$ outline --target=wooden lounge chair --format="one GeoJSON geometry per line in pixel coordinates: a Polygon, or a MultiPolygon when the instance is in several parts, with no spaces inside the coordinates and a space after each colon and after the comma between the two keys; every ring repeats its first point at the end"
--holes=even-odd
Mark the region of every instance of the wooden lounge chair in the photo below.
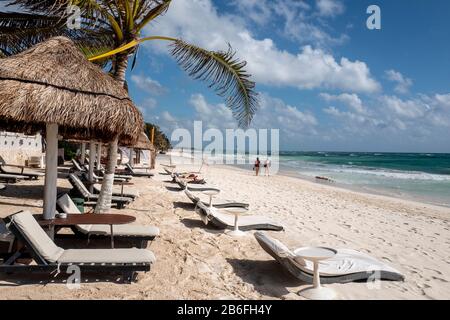
{"type": "MultiPolygon", "coordinates": [[[[382,280],[403,281],[404,277],[399,271],[376,259],[364,253],[348,249],[338,249],[336,255],[332,258],[320,262],[320,279],[321,283],[344,283],[371,279],[376,280],[382,280]]],[[[313,267],[312,262],[297,258],[284,244],[277,240],[270,237],[262,232],[256,232],[254,236],[263,249],[275,259],[288,271],[294,276],[302,281],[309,283],[313,283],[313,267]]]]}
{"type": "MultiPolygon", "coordinates": [[[[114,196],[131,198],[132,199],[134,200],[141,195],[139,193],[138,191],[124,191],[123,194],[120,192],[113,191],[112,195],[114,196]]],[[[95,186],[94,184],[93,189],[94,194],[98,194],[102,191],[101,190],[96,184],[95,186]]]]}
{"type": "MultiPolygon", "coordinates": [[[[103,177],[101,177],[97,176],[94,172],[93,176],[94,182],[98,183],[102,183],[103,179],[103,177]]],[[[114,183],[126,182],[126,180],[122,178],[117,178],[119,177],[114,176],[114,183]]],[[[82,175],[83,178],[87,181],[89,181],[89,173],[87,172],[83,172],[82,175]]]]}
{"type": "Polygon", "coordinates": [[[36,180],[40,178],[38,177],[42,177],[46,175],[45,174],[40,172],[30,171],[18,173],[13,171],[10,171],[4,168],[5,166],[9,166],[8,165],[4,163],[0,163],[0,172],[7,175],[16,175],[25,177],[26,179],[30,179],[30,180],[34,179],[36,180]]]}
{"type": "MultiPolygon", "coordinates": [[[[74,174],[70,174],[68,179],[71,184],[77,192],[77,193],[83,197],[85,201],[91,202],[92,201],[96,202],[98,199],[99,195],[91,193],[82,182],[79,178],[79,177],[74,174]]],[[[133,199],[125,197],[119,197],[113,196],[112,199],[112,203],[117,205],[119,209],[123,208],[131,202],[133,201],[133,199]]]]}
{"type": "Polygon", "coordinates": [[[21,180],[23,180],[27,179],[27,177],[22,175],[12,174],[8,174],[0,173],[0,181],[1,181],[9,183],[15,183],[21,180]]]}
{"type": "MultiPolygon", "coordinates": [[[[147,226],[133,224],[129,225],[118,225],[114,226],[114,237],[116,238],[129,240],[139,248],[147,248],[147,241],[153,241],[160,233],[159,228],[152,226],[147,226]]],[[[109,225],[77,225],[72,230],[77,237],[88,239],[111,237],[111,230],[109,225]]],[[[57,203],[62,211],[68,214],[82,214],[73,202],[67,193],[58,198],[57,203]]]]}
{"type": "Polygon", "coordinates": [[[148,172],[144,170],[140,169],[137,169],[132,167],[127,163],[125,166],[126,170],[133,176],[138,177],[146,177],[150,178],[154,176],[154,173],[148,172]]]}
{"type": "Polygon", "coordinates": [[[14,235],[12,234],[6,226],[3,220],[0,220],[0,242],[9,244],[8,245],[8,249],[7,250],[0,253],[0,257],[2,258],[9,257],[12,253],[14,243],[15,239],[14,235]]]}
{"type": "MultiPolygon", "coordinates": [[[[83,165],[83,168],[76,160],[72,160],[73,164],[74,162],[74,167],[75,171],[84,172],[89,172],[89,161],[87,160],[88,163],[83,165]]],[[[115,176],[115,177],[119,177],[123,179],[125,178],[126,179],[131,180],[129,179],[133,178],[128,175],[127,175],[124,177],[120,177],[121,175],[116,169],[115,176]]],[[[105,171],[103,165],[100,166],[102,174],[104,174],[105,171]]]]}
{"type": "Polygon", "coordinates": [[[72,159],[71,161],[73,165],[73,172],[84,172],[86,171],[85,168],[82,167],[76,159],[72,159]]]}
{"type": "MultiPolygon", "coordinates": [[[[221,212],[220,209],[212,207],[211,208],[199,201],[196,206],[196,211],[200,216],[202,221],[206,224],[210,223],[219,229],[226,229],[233,230],[235,223],[234,219],[235,219],[232,215],[221,212]]],[[[270,220],[263,216],[255,215],[247,215],[239,218],[239,229],[243,231],[256,230],[265,230],[280,231],[285,230],[283,226],[275,222],[270,220]]]]}
{"type": "MultiPolygon", "coordinates": [[[[217,203],[213,202],[212,205],[213,207],[218,208],[237,207],[248,208],[250,204],[237,202],[229,201],[227,201],[222,203],[217,203]]],[[[196,195],[195,195],[193,191],[188,190],[184,190],[188,198],[196,205],[200,202],[204,204],[205,206],[209,206],[209,203],[206,201],[201,201],[201,199],[196,195]]]]}
{"type": "MultiPolygon", "coordinates": [[[[126,174],[122,174],[115,172],[114,177],[118,179],[122,179],[128,182],[129,181],[134,177],[131,175],[126,174]]],[[[102,167],[99,171],[101,175],[102,176],[98,176],[102,179],[106,172],[104,168],[102,167]]]]}
{"type": "Polygon", "coordinates": [[[21,211],[5,218],[5,222],[8,228],[14,235],[24,246],[12,255],[0,265],[0,272],[5,273],[44,273],[48,274],[61,273],[66,273],[68,268],[73,266],[77,266],[81,272],[97,272],[100,274],[107,272],[122,273],[124,281],[134,281],[136,273],[140,271],[146,272],[150,270],[151,264],[157,260],[154,255],[150,250],[133,248],[127,249],[70,249],[66,250],[56,245],[40,226],[30,212],[25,211],[21,211]],[[29,253],[36,264],[23,265],[14,263],[25,253],[29,253]]]}
{"type": "MultiPolygon", "coordinates": [[[[126,176],[114,174],[114,182],[118,183],[119,182],[127,182],[132,179],[132,176],[126,176]]],[[[87,180],[89,180],[89,170],[88,165],[85,165],[86,170],[82,172],[83,177],[87,180]]],[[[103,181],[103,177],[96,174],[94,170],[93,175],[93,177],[96,182],[101,182],[103,181]]]]}
{"type": "MultiPolygon", "coordinates": [[[[94,172],[93,177],[98,181],[102,181],[105,173],[105,169],[104,169],[103,165],[100,165],[100,169],[99,170],[95,169],[94,172]],[[97,175],[98,171],[101,175],[97,175]]],[[[115,172],[114,177],[114,178],[116,182],[125,181],[130,181],[133,177],[130,175],[124,175],[117,172],[115,172]]],[[[84,165],[84,172],[88,173],[89,171],[89,160],[87,160],[87,164],[84,165]]]]}

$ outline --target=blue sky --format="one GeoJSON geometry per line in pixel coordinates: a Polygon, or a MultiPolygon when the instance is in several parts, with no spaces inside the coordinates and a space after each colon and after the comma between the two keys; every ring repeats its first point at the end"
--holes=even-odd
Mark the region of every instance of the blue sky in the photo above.
{"type": "MultiPolygon", "coordinates": [[[[168,12],[146,28],[143,35],[162,35],[180,37],[187,41],[212,50],[226,49],[228,41],[237,51],[237,55],[248,62],[247,69],[253,76],[260,94],[260,108],[255,117],[252,126],[256,128],[280,128],[281,150],[391,151],[406,152],[450,152],[449,132],[450,128],[450,0],[390,0],[386,1],[346,0],[174,0],[168,12]],[[370,30],[366,28],[367,6],[377,4],[381,9],[381,30],[370,30]]],[[[128,73],[128,81],[132,97],[143,113],[146,120],[158,123],[169,136],[176,127],[192,128],[193,120],[203,120],[204,126],[222,129],[237,127],[229,111],[224,105],[224,101],[202,83],[191,79],[179,68],[169,54],[166,42],[155,42],[141,47],[136,68],[128,73]]]]}

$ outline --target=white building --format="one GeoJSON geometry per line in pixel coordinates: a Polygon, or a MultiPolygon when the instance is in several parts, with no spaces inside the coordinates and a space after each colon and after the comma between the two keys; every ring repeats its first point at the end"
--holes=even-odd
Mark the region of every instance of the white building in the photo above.
{"type": "Polygon", "coordinates": [[[31,136],[18,133],[14,133],[2,131],[0,131],[0,156],[5,163],[19,165],[24,165],[28,164],[31,159],[34,162],[39,158],[39,162],[42,163],[43,156],[42,139],[41,135],[39,133],[31,136]],[[34,160],[30,158],[34,156],[34,160]]]}

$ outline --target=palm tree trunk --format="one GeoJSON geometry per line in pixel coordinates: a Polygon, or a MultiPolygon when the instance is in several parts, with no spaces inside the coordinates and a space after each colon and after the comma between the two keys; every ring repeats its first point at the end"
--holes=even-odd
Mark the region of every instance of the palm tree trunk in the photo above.
{"type": "MultiPolygon", "coordinates": [[[[108,155],[106,169],[102,185],[97,204],[95,209],[95,213],[104,213],[110,211],[111,205],[115,169],[117,162],[118,138],[119,137],[115,137],[113,141],[108,145],[108,155]]],[[[128,64],[128,55],[121,55],[117,57],[116,66],[114,74],[114,78],[125,86],[125,76],[128,64]]]]}

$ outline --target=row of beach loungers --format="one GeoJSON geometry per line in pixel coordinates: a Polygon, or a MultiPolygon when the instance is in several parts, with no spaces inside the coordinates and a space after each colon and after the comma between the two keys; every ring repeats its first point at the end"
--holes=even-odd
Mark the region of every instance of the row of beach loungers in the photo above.
{"type": "MultiPolygon", "coordinates": [[[[10,254],[0,266],[0,272],[10,273],[17,272],[42,272],[46,273],[65,272],[68,267],[75,265],[85,272],[122,272],[124,281],[134,281],[138,271],[148,272],[156,260],[155,256],[150,250],[146,249],[148,241],[154,240],[159,234],[159,229],[153,226],[133,225],[114,226],[114,236],[131,242],[134,248],[116,249],[65,249],[58,247],[42,228],[30,212],[21,211],[4,219],[6,232],[11,234],[13,238],[22,242],[36,263],[32,265],[14,264],[25,253],[21,250],[10,254]]],[[[399,271],[364,253],[349,249],[338,249],[336,256],[320,263],[321,283],[343,283],[370,279],[373,275],[382,280],[405,280],[399,271]]],[[[205,224],[209,224],[219,229],[234,229],[234,219],[220,210],[224,208],[236,207],[249,208],[249,204],[232,201],[227,201],[209,204],[201,200],[197,193],[203,190],[210,190],[215,188],[207,185],[190,185],[181,175],[170,170],[171,176],[195,206],[195,210],[205,224]]],[[[257,241],[266,252],[279,262],[282,267],[298,279],[309,283],[313,282],[313,267],[311,263],[296,257],[290,249],[278,240],[261,231],[257,231],[254,235],[257,241]]],[[[243,231],[258,230],[283,231],[284,226],[261,215],[247,215],[241,218],[240,227],[243,231]]],[[[73,237],[86,240],[111,237],[109,225],[78,225],[73,228],[73,237]]],[[[74,171],[69,176],[69,180],[75,190],[89,202],[96,202],[98,195],[91,193],[80,178],[83,174],[83,167],[79,166],[80,170],[74,165],[74,171]]],[[[82,214],[68,194],[61,194],[58,199],[58,209],[65,213],[82,214]]],[[[132,202],[136,197],[115,197],[114,201],[120,207],[132,202]]],[[[55,238],[69,236],[56,233],[55,238]]]]}
{"type": "MultiPolygon", "coordinates": [[[[139,169],[131,167],[129,163],[125,164],[125,171],[129,174],[125,175],[115,175],[115,178],[118,178],[122,179],[127,180],[127,181],[131,179],[131,177],[146,177],[150,178],[154,176],[154,173],[150,172],[149,172],[145,169],[139,169]]],[[[73,169],[74,171],[82,173],[86,173],[89,171],[88,164],[86,164],[82,167],[79,162],[75,159],[72,159],[73,169]]],[[[101,179],[101,177],[95,176],[94,177],[94,178],[101,179]]],[[[104,169],[101,169],[101,171],[104,175],[104,169]]]]}
{"type": "MultiPolygon", "coordinates": [[[[380,261],[362,252],[350,249],[338,249],[336,254],[333,258],[320,262],[321,283],[343,283],[373,279],[397,281],[403,281],[404,277],[399,271],[380,261]]],[[[249,208],[248,204],[237,202],[231,200],[220,203],[211,202],[211,207],[206,201],[202,201],[197,194],[202,191],[209,190],[221,190],[207,185],[199,186],[189,184],[181,176],[187,173],[180,174],[176,172],[168,165],[165,170],[181,188],[189,199],[195,206],[195,210],[205,224],[210,224],[219,229],[234,229],[234,219],[231,215],[221,212],[222,208],[238,207],[249,208]]],[[[300,280],[309,283],[313,283],[313,266],[312,262],[300,259],[285,245],[278,240],[261,231],[256,231],[254,236],[262,248],[278,262],[287,271],[300,280]]],[[[244,231],[255,230],[284,231],[284,226],[261,215],[247,215],[240,218],[239,228],[244,231]]]]}
{"type": "MultiPolygon", "coordinates": [[[[123,225],[115,225],[114,230],[114,239],[125,240],[131,248],[109,249],[71,249],[65,250],[57,246],[38,223],[34,216],[29,211],[21,211],[4,218],[4,224],[0,228],[2,240],[9,239],[10,243],[8,254],[4,255],[4,260],[0,267],[0,272],[9,273],[45,273],[50,274],[64,272],[71,266],[78,266],[81,272],[108,272],[121,273],[125,282],[135,281],[137,272],[146,272],[150,270],[151,266],[156,260],[155,255],[146,248],[149,241],[153,241],[160,233],[159,228],[154,226],[133,224],[123,225]],[[13,253],[13,243],[18,240],[25,245],[27,251],[19,250],[13,253]],[[15,263],[24,258],[32,258],[36,264],[27,264],[15,263]]],[[[60,234],[55,230],[55,239],[64,238],[70,238],[83,239],[89,241],[96,239],[109,239],[111,235],[110,225],[77,225],[72,228],[73,234],[60,234]]],[[[80,178],[84,171],[78,162],[73,162],[74,168],[68,178],[76,194],[83,197],[87,201],[94,202],[98,199],[98,195],[91,193],[80,178]]],[[[58,211],[73,214],[82,214],[68,194],[62,194],[57,198],[58,211]]],[[[133,201],[138,195],[127,193],[127,197],[113,197],[113,201],[120,207],[133,201]]]]}
{"type": "Polygon", "coordinates": [[[9,165],[0,160],[0,181],[2,181],[8,183],[16,183],[22,180],[32,180],[32,179],[36,180],[44,176],[44,173],[39,172],[30,170],[25,171],[23,170],[19,173],[8,169],[9,165]]]}

